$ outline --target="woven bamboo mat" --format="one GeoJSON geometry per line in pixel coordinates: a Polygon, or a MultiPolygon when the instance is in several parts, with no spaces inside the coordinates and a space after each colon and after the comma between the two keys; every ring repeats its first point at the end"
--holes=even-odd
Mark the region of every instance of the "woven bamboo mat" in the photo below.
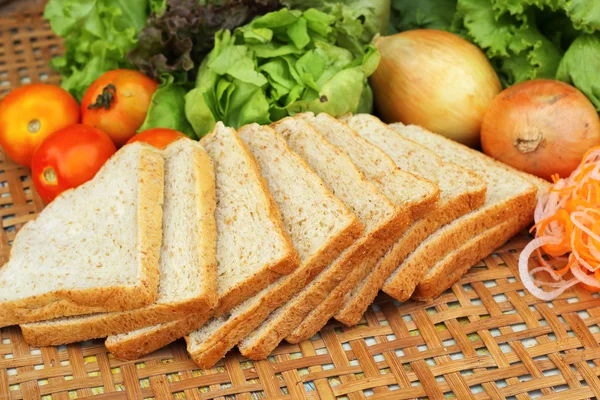
{"type": "MultiPolygon", "coordinates": [[[[600,302],[596,296],[578,288],[551,302],[542,302],[525,292],[518,278],[517,265],[518,253],[530,238],[525,233],[516,237],[474,268],[453,287],[431,304],[411,303],[398,304],[385,295],[380,295],[359,326],[349,329],[332,322],[315,337],[298,345],[281,344],[268,360],[254,363],[246,360],[234,350],[212,370],[200,370],[187,356],[183,342],[179,341],[135,362],[123,362],[109,355],[100,340],[57,347],[31,348],[24,342],[17,326],[0,329],[0,399],[83,398],[94,395],[99,399],[185,398],[190,399],[319,399],[343,398],[354,399],[407,399],[416,398],[501,399],[505,398],[584,399],[600,395],[600,302]]],[[[0,20],[0,97],[18,85],[36,81],[59,82],[46,63],[62,49],[38,11],[0,20]]],[[[29,172],[0,156],[0,213],[3,225],[0,242],[0,258],[3,263],[8,256],[10,244],[19,228],[44,207],[32,188],[29,172]]]]}

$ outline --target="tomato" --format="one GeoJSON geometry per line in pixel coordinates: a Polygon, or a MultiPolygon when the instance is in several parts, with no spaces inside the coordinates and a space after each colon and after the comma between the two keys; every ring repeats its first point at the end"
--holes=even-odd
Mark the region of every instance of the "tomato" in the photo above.
{"type": "Polygon", "coordinates": [[[68,92],[57,86],[48,84],[30,84],[16,89],[9,93],[0,103],[0,144],[8,156],[18,164],[30,166],[33,153],[46,137],[52,133],[67,126],[78,123],[80,115],[79,106],[76,101],[68,92]]]}
{"type": "Polygon", "coordinates": [[[143,131],[138,134],[134,135],[127,143],[127,144],[140,141],[147,143],[155,147],[160,149],[164,149],[168,145],[174,141],[182,137],[186,137],[184,134],[176,130],[167,128],[154,128],[143,131]]]}
{"type": "Polygon", "coordinates": [[[36,189],[41,198],[48,203],[65,190],[76,187],[92,179],[105,162],[116,152],[116,147],[108,135],[98,129],[80,124],[75,124],[60,130],[49,135],[34,153],[32,161],[32,178],[36,189]]]}
{"type": "Polygon", "coordinates": [[[82,120],[83,124],[97,128],[107,133],[118,147],[124,145],[137,131],[144,121],[153,95],[157,88],[157,83],[138,71],[126,70],[113,70],[105,73],[90,85],[82,100],[81,109],[82,120]]]}

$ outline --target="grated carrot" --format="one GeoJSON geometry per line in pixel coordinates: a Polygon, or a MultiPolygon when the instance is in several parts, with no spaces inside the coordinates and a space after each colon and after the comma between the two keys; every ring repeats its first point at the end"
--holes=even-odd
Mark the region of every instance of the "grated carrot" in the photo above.
{"type": "Polygon", "coordinates": [[[591,291],[600,291],[600,147],[594,147],[587,151],[579,167],[567,178],[562,179],[556,174],[552,175],[553,185],[540,199],[536,208],[534,225],[535,237],[523,250],[519,259],[519,269],[522,281],[528,290],[537,297],[546,300],[555,298],[568,288],[578,284],[591,291]],[[536,252],[539,267],[529,270],[529,259],[536,252]],[[553,280],[540,281],[534,276],[541,272],[547,273],[553,280]],[[563,261],[568,260],[564,267],[555,266],[563,261]],[[543,290],[544,286],[554,289],[549,291],[543,290]]]}

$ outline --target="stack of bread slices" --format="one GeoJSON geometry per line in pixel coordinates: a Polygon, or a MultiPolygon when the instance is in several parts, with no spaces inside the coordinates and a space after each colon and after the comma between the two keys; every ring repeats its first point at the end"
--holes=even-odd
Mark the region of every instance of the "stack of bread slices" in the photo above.
{"type": "Polygon", "coordinates": [[[494,161],[483,154],[415,126],[387,125],[370,115],[349,115],[338,120],[326,114],[301,113],[268,126],[248,125],[236,131],[218,122],[213,132],[198,142],[182,138],[162,150],[138,143],[126,146],[110,159],[92,181],[61,195],[16,235],[9,262],[0,268],[0,327],[19,323],[26,341],[35,346],[48,346],[106,337],[106,346],[117,358],[136,359],[184,336],[190,356],[204,369],[212,366],[236,345],[246,358],[265,359],[282,340],[295,343],[312,337],[333,317],[349,327],[358,323],[380,289],[400,301],[433,299],[456,282],[468,269],[530,223],[538,194],[547,188],[547,183],[494,161]]]}

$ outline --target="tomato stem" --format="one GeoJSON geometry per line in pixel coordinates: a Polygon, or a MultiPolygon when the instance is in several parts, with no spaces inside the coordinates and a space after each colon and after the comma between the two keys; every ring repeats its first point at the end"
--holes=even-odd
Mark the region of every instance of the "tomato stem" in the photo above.
{"type": "Polygon", "coordinates": [[[46,183],[51,185],[55,185],[57,184],[57,180],[56,171],[51,167],[47,167],[47,168],[43,170],[43,178],[46,183]]]}
{"type": "Polygon", "coordinates": [[[93,110],[103,108],[107,110],[110,108],[111,104],[114,100],[116,93],[116,88],[113,84],[109,84],[103,88],[102,93],[97,96],[95,103],[88,105],[88,109],[93,110]]]}
{"type": "Polygon", "coordinates": [[[28,129],[29,133],[33,134],[37,133],[40,129],[41,128],[41,124],[39,120],[37,119],[33,119],[35,120],[31,120],[28,124],[28,129]]]}

